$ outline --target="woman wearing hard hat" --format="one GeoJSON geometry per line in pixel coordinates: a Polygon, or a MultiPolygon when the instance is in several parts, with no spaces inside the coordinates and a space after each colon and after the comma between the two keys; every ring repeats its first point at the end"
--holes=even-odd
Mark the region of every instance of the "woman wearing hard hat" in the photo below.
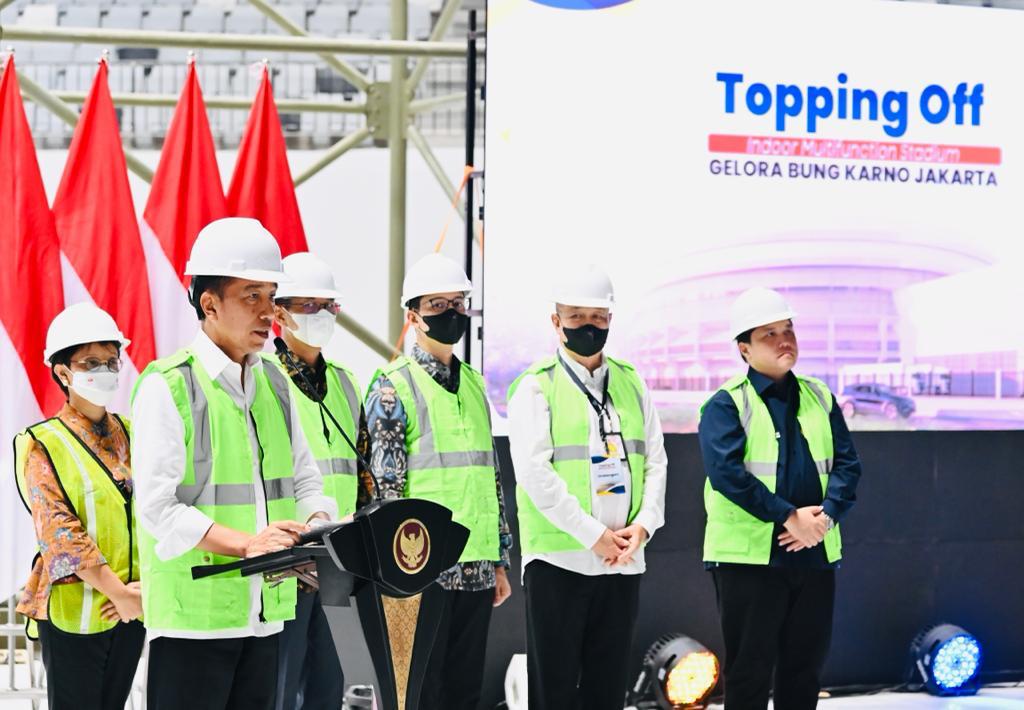
{"type": "Polygon", "coordinates": [[[39,550],[18,609],[37,626],[47,678],[48,706],[51,710],[70,708],[123,708],[130,691],[146,635],[139,618],[142,611],[133,503],[128,421],[106,409],[117,391],[122,349],[129,344],[109,314],[91,304],[81,303],[66,308],[49,326],[44,355],[53,377],[69,400],[55,416],[25,429],[15,440],[17,485],[33,519],[39,550]]]}
{"type": "Polygon", "coordinates": [[[707,512],[704,560],[714,579],[725,646],[724,680],[726,710],[766,709],[774,680],[774,707],[787,710],[807,710],[816,707],[822,671],[831,637],[836,570],[842,553],[838,523],[853,506],[861,467],[841,411],[827,385],[819,379],[792,373],[799,354],[792,309],[780,293],[760,287],[743,292],[733,304],[731,334],[747,367],[746,372],[724,383],[703,406],[698,435],[707,476],[704,495],[707,512]]]}
{"type": "Polygon", "coordinates": [[[475,710],[480,698],[491,609],[502,604],[511,593],[507,572],[512,541],[505,516],[500,477],[491,431],[489,404],[482,375],[454,355],[453,347],[465,334],[469,325],[468,294],[473,287],[460,264],[439,254],[429,254],[411,267],[404,278],[402,301],[407,309],[407,322],[417,338],[411,355],[399,358],[376,373],[365,405],[371,442],[371,463],[378,478],[383,498],[417,497],[434,501],[452,510],[454,520],[469,528],[470,535],[459,563],[439,577],[443,609],[419,703],[422,710],[475,710]],[[442,426],[427,426],[435,420],[442,426]]]}

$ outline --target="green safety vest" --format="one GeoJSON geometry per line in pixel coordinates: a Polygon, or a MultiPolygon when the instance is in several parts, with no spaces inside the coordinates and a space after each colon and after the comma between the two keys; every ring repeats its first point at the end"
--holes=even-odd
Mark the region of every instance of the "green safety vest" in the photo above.
{"type": "MultiPolygon", "coordinates": [[[[31,426],[17,435],[14,440],[16,481],[23,502],[31,513],[29,490],[25,478],[25,469],[29,453],[33,445],[40,447],[50,461],[70,508],[99,549],[111,570],[125,583],[140,580],[138,550],[135,542],[136,523],[131,499],[125,500],[110,471],[80,438],[58,418],[54,417],[31,426]]],[[[60,630],[76,634],[97,634],[112,629],[118,622],[101,618],[101,609],[108,599],[98,590],[78,578],[74,582],[51,584],[47,613],[49,621],[60,630]]],[[[129,422],[114,414],[116,419],[130,439],[129,422]]]]}
{"type": "MultiPolygon", "coordinates": [[[[339,519],[355,511],[358,484],[356,454],[330,421],[322,414],[319,404],[304,394],[289,376],[280,361],[271,354],[263,354],[268,378],[280,401],[285,402],[288,396],[296,402],[302,428],[323,479],[323,493],[337,501],[339,519]]],[[[357,443],[361,404],[358,394],[360,390],[353,373],[335,362],[327,360],[327,392],[323,403],[334,416],[352,442],[357,443]]]]}
{"type": "MultiPolygon", "coordinates": [[[[570,378],[556,355],[534,364],[513,382],[507,394],[510,400],[525,375],[534,375],[549,406],[551,417],[550,429],[553,447],[552,466],[585,512],[591,513],[592,489],[591,474],[590,423],[591,406],[588,399],[570,378]]],[[[609,370],[608,395],[618,414],[630,472],[631,496],[628,521],[632,522],[639,511],[643,497],[646,462],[646,441],[643,412],[643,384],[633,366],[626,362],[605,356],[609,370]]],[[[575,537],[555,526],[539,511],[523,488],[517,485],[516,496],[523,554],[545,553],[584,549],[575,537]]]]}
{"type": "MultiPolygon", "coordinates": [[[[769,563],[773,543],[774,523],[762,521],[744,510],[713,489],[708,478],[705,483],[704,498],[707,515],[704,550],[704,561],[765,565],[769,563]]],[[[754,389],[745,374],[726,381],[719,390],[728,392],[736,405],[745,434],[744,468],[774,493],[776,489],[779,444],[768,407],[754,389]]],[[[800,398],[797,417],[800,430],[807,442],[819,476],[823,497],[826,491],[834,456],[833,438],[829,415],[832,407],[832,395],[826,384],[815,378],[798,376],[800,398]]],[[[825,535],[824,544],[827,560],[831,563],[841,558],[841,538],[837,525],[825,535]]]]}
{"type": "Polygon", "coordinates": [[[383,375],[392,383],[407,415],[405,442],[407,457],[407,473],[404,492],[405,497],[430,500],[451,509],[454,520],[470,529],[470,536],[459,561],[500,560],[499,513],[495,480],[496,475],[489,406],[483,376],[466,363],[461,363],[459,390],[453,394],[441,386],[412,358],[402,356],[377,372],[372,381],[383,375]]]}
{"type": "MultiPolygon", "coordinates": [[[[250,534],[256,534],[256,502],[253,487],[253,460],[246,415],[223,388],[209,376],[191,351],[186,349],[151,363],[139,378],[135,388],[148,376],[164,377],[184,426],[186,452],[184,477],[175,494],[180,503],[194,507],[221,525],[250,534]]],[[[161,560],[155,551],[155,539],[142,528],[140,532],[140,554],[143,582],[143,606],[147,628],[163,631],[215,631],[248,627],[250,615],[250,580],[235,573],[192,580],[192,566],[235,562],[235,558],[195,549],[169,560],[161,560]]],[[[254,368],[255,391],[250,413],[259,444],[261,477],[265,493],[267,521],[291,520],[296,516],[289,409],[276,398],[267,377],[267,368],[254,368]]],[[[296,580],[290,579],[275,587],[263,583],[261,618],[268,622],[293,619],[296,601],[296,580]]]]}

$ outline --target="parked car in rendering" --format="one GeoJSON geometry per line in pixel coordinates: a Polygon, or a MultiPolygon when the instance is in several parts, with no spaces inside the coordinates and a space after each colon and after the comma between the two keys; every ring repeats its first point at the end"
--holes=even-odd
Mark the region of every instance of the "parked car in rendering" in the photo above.
{"type": "Polygon", "coordinates": [[[875,383],[860,383],[846,386],[843,390],[839,402],[843,412],[847,418],[857,415],[877,414],[893,420],[899,417],[908,418],[915,412],[916,406],[913,399],[895,391],[887,385],[875,383]]]}

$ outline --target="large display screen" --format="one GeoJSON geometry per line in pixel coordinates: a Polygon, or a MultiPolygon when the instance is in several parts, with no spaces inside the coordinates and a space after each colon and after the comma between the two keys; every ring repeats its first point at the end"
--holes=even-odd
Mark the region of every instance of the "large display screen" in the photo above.
{"type": "Polygon", "coordinates": [[[1024,12],[866,0],[848,2],[731,0],[703,3],[666,0],[489,0],[487,26],[485,328],[484,368],[494,402],[503,411],[507,386],[529,363],[553,353],[557,342],[550,318],[553,287],[564,274],[595,262],[613,278],[617,296],[607,352],[633,362],[651,388],[667,431],[695,431],[702,402],[726,379],[746,370],[728,331],[730,303],[741,291],[757,285],[780,290],[793,305],[800,353],[796,371],[828,381],[854,429],[1020,428],[1024,423],[1024,249],[1021,157],[1024,98],[1016,49],[1024,30],[1024,12]]]}

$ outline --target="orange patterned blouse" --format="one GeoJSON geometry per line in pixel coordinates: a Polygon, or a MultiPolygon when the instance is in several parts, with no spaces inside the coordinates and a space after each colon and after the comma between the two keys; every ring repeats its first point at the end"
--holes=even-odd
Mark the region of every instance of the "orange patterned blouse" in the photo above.
{"type": "MultiPolygon", "coordinates": [[[[76,571],[106,564],[106,560],[67,501],[48,456],[39,445],[34,444],[27,457],[25,478],[39,550],[19,604],[17,611],[33,619],[46,620],[50,585],[78,581],[76,571]]],[[[129,439],[120,423],[109,413],[96,425],[68,403],[55,415],[65,424],[92,450],[111,473],[124,494],[131,495],[132,488],[129,439]]]]}

